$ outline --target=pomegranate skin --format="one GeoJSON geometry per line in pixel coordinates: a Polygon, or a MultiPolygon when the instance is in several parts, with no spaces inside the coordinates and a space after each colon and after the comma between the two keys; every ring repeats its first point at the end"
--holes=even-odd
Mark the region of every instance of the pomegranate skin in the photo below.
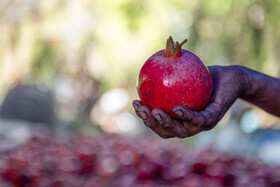
{"type": "Polygon", "coordinates": [[[173,118],[180,119],[171,111],[176,105],[181,105],[195,111],[201,111],[207,104],[211,95],[213,85],[211,76],[209,70],[199,58],[198,56],[186,50],[180,48],[180,55],[178,52],[173,55],[167,57],[166,53],[167,49],[157,52],[146,61],[140,71],[138,82],[137,91],[143,105],[147,106],[152,110],[156,108],[159,108],[170,114],[173,118]]]}

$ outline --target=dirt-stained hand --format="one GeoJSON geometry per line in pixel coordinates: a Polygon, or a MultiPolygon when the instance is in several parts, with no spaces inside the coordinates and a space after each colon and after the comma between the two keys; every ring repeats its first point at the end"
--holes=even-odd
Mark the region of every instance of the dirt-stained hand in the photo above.
{"type": "Polygon", "coordinates": [[[211,97],[209,102],[205,108],[201,112],[193,111],[185,107],[181,106],[175,106],[172,111],[181,119],[179,120],[173,118],[167,113],[160,109],[155,109],[151,111],[147,106],[142,105],[141,101],[137,100],[133,101],[133,106],[137,115],[142,119],[146,126],[150,128],[162,138],[171,138],[173,137],[184,138],[192,136],[202,131],[209,130],[215,127],[217,123],[221,120],[224,115],[239,96],[243,94],[244,89],[246,88],[246,84],[247,80],[246,76],[242,69],[237,66],[210,66],[209,69],[213,82],[213,89],[211,97]]]}

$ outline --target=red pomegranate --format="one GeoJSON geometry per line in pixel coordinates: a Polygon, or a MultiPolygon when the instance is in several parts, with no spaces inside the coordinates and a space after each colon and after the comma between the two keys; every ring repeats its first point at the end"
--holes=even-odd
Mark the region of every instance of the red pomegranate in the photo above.
{"type": "Polygon", "coordinates": [[[188,41],[184,40],[180,45],[178,42],[174,43],[171,35],[167,41],[166,49],[158,52],[151,56],[144,64],[140,71],[137,90],[143,105],[147,106],[152,110],[156,108],[160,108],[178,120],[178,117],[171,111],[176,105],[181,105],[195,111],[200,111],[206,106],[210,98],[212,90],[212,79],[208,69],[200,59],[198,56],[188,51],[180,48],[188,41]]]}

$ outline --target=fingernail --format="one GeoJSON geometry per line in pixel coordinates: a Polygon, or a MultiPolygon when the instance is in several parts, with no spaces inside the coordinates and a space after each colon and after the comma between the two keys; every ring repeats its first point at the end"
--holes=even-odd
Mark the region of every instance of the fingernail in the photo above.
{"type": "Polygon", "coordinates": [[[139,111],[139,113],[144,121],[145,120],[147,119],[147,115],[146,112],[142,111],[139,111]]]}
{"type": "Polygon", "coordinates": [[[177,116],[182,117],[183,117],[184,113],[183,114],[182,110],[178,109],[173,111],[177,116]]]}
{"type": "Polygon", "coordinates": [[[134,108],[137,110],[139,107],[137,104],[133,103],[134,108]]]}
{"type": "Polygon", "coordinates": [[[161,125],[162,122],[162,117],[158,114],[154,114],[154,116],[161,125]]]}

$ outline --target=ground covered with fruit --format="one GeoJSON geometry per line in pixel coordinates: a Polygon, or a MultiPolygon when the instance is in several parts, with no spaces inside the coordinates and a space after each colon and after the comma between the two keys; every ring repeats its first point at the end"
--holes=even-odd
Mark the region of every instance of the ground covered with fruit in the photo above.
{"type": "Polygon", "coordinates": [[[1,152],[0,157],[0,186],[33,187],[142,187],[152,187],[156,186],[175,187],[184,187],[188,186],[197,187],[241,186],[251,187],[280,187],[280,167],[269,166],[256,159],[238,156],[228,153],[222,153],[209,149],[200,150],[170,141],[161,140],[148,137],[135,138],[112,135],[102,135],[94,137],[90,137],[77,135],[71,138],[45,134],[35,136],[26,143],[17,147],[1,152]]]}

